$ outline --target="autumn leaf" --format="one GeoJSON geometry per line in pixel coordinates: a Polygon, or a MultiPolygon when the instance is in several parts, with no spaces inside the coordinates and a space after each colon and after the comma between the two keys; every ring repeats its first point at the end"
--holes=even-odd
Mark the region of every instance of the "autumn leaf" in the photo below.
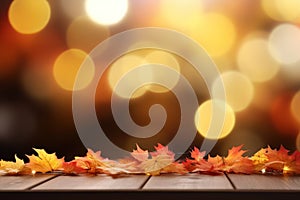
{"type": "Polygon", "coordinates": [[[299,174],[300,172],[300,156],[298,151],[296,151],[291,155],[289,155],[289,151],[281,145],[279,149],[280,150],[272,149],[272,148],[268,146],[268,147],[265,154],[268,159],[269,160],[265,163],[265,167],[267,171],[270,171],[276,173],[292,173],[299,174]]]}
{"type": "Polygon", "coordinates": [[[265,148],[260,149],[258,152],[257,152],[250,158],[252,161],[254,165],[254,170],[256,173],[259,172],[263,172],[265,169],[265,165],[268,161],[268,157],[266,155],[267,149],[265,148]]]}
{"type": "Polygon", "coordinates": [[[147,175],[159,175],[160,173],[163,169],[164,168],[171,164],[174,160],[170,155],[164,154],[160,154],[162,155],[156,155],[151,157],[153,158],[148,159],[141,163],[141,167],[147,175]]]}
{"type": "Polygon", "coordinates": [[[81,168],[82,167],[77,166],[77,162],[73,160],[73,161],[68,162],[64,162],[62,165],[63,172],[67,174],[79,174],[84,173],[87,171],[81,168]]]}
{"type": "Polygon", "coordinates": [[[103,166],[103,159],[101,156],[101,151],[94,152],[93,150],[89,149],[85,157],[75,157],[74,163],[75,162],[76,162],[76,166],[84,170],[88,173],[101,173],[101,171],[100,167],[103,166]]]}
{"type": "Polygon", "coordinates": [[[251,160],[247,157],[243,157],[246,151],[242,150],[241,149],[243,145],[239,145],[241,146],[234,147],[228,151],[228,153],[227,157],[224,158],[224,165],[225,165],[223,170],[226,172],[243,173],[247,174],[251,174],[254,170],[254,166],[252,160],[251,160]]]}
{"type": "Polygon", "coordinates": [[[58,159],[55,153],[49,154],[44,150],[42,149],[38,149],[32,148],[37,152],[38,156],[34,155],[30,156],[26,155],[29,159],[29,163],[27,163],[27,167],[29,167],[32,171],[45,173],[48,172],[61,169],[62,165],[64,161],[64,158],[58,159]]]}
{"type": "Polygon", "coordinates": [[[141,149],[138,145],[139,144],[136,144],[137,150],[133,150],[133,152],[131,154],[132,157],[141,162],[142,162],[148,159],[149,155],[148,150],[145,150],[145,151],[141,149]]]}
{"type": "Polygon", "coordinates": [[[206,153],[204,150],[204,152],[200,152],[200,150],[196,147],[195,146],[192,152],[191,150],[191,158],[192,158],[197,161],[199,161],[203,159],[206,153]]]}
{"type": "Polygon", "coordinates": [[[0,162],[0,175],[16,175],[26,171],[24,161],[20,159],[15,155],[15,162],[10,161],[6,161],[2,160],[0,162]]]}
{"type": "Polygon", "coordinates": [[[286,171],[287,169],[287,172],[290,172],[296,174],[300,174],[300,153],[299,151],[295,151],[291,156],[292,160],[291,158],[291,162],[288,163],[286,171]]]}
{"type": "Polygon", "coordinates": [[[211,165],[211,167],[209,171],[209,172],[214,173],[219,173],[219,172],[224,170],[224,166],[225,166],[223,157],[222,157],[218,155],[214,157],[211,157],[209,154],[207,162],[211,165]]]}
{"type": "MultiPolygon", "coordinates": [[[[159,175],[162,171],[168,167],[175,161],[174,158],[175,154],[169,150],[167,146],[164,146],[160,144],[157,144],[159,145],[155,146],[156,151],[150,153],[151,156],[152,157],[142,162],[140,166],[141,168],[144,172],[145,173],[149,175],[159,175]]],[[[169,170],[171,170],[170,167],[169,170]]]]}
{"type": "Polygon", "coordinates": [[[174,159],[175,154],[171,151],[168,148],[168,146],[164,146],[159,143],[158,144],[158,145],[154,147],[156,151],[150,153],[153,158],[153,156],[162,155],[167,155],[174,159]]]}

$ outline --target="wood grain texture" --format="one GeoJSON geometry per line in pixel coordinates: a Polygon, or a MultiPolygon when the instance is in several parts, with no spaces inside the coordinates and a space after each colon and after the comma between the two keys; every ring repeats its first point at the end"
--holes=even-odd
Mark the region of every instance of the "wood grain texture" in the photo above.
{"type": "Polygon", "coordinates": [[[245,175],[233,174],[229,174],[228,176],[233,183],[237,190],[241,189],[248,190],[299,190],[300,192],[300,176],[278,176],[256,175],[245,175]]]}
{"type": "Polygon", "coordinates": [[[113,178],[109,176],[105,175],[90,176],[86,175],[80,176],[60,176],[55,178],[36,187],[32,190],[120,190],[135,189],[139,189],[144,183],[149,177],[141,175],[133,176],[122,176],[117,178],[113,178]]]}
{"type": "Polygon", "coordinates": [[[35,185],[54,177],[54,175],[36,175],[34,176],[1,176],[0,179],[0,190],[24,190],[29,188],[35,185]]]}
{"type": "Polygon", "coordinates": [[[217,176],[198,174],[177,175],[171,174],[165,174],[167,175],[155,176],[150,178],[143,188],[143,189],[164,190],[233,190],[233,188],[228,180],[225,175],[215,175],[217,176]]]}

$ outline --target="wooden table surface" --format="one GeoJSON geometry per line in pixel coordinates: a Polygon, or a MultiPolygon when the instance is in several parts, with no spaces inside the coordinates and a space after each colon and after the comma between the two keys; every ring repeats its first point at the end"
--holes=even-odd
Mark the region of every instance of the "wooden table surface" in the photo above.
{"type": "Polygon", "coordinates": [[[43,199],[58,198],[52,195],[76,195],[73,197],[80,197],[84,198],[84,195],[93,195],[104,199],[122,196],[124,200],[127,197],[131,199],[151,199],[160,197],[159,199],[163,198],[170,199],[198,199],[201,197],[208,199],[215,198],[230,199],[237,198],[268,199],[271,195],[273,199],[300,199],[300,176],[278,176],[256,175],[223,174],[219,175],[190,174],[184,175],[169,174],[157,176],[131,175],[127,175],[116,178],[104,175],[90,176],[92,175],[69,176],[50,174],[44,175],[38,174],[34,176],[0,176],[0,199],[8,194],[8,197],[26,195],[33,199],[36,197],[40,199],[39,195],[43,195],[43,199]]]}

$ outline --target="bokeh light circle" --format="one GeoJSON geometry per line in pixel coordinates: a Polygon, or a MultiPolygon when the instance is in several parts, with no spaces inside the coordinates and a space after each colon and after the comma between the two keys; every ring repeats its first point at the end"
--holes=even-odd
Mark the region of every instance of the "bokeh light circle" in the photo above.
{"type": "Polygon", "coordinates": [[[198,131],[203,137],[216,140],[219,139],[224,138],[230,134],[235,124],[235,114],[232,108],[227,104],[223,101],[219,100],[210,100],[206,101],[202,104],[200,106],[196,111],[194,121],[195,121],[195,125],[198,131]],[[221,111],[224,104],[225,106],[225,117],[224,124],[222,129],[221,134],[215,132],[215,134],[208,134],[209,129],[210,129],[212,117],[213,115],[213,108],[214,106],[221,111]]]}
{"type": "Polygon", "coordinates": [[[282,64],[287,65],[289,65],[297,62],[300,61],[300,28],[294,25],[290,24],[280,24],[272,30],[272,31],[269,38],[269,49],[271,53],[271,54],[274,58],[275,59],[282,64]]]}
{"type": "Polygon", "coordinates": [[[9,8],[8,15],[9,21],[13,28],[18,32],[24,34],[33,34],[38,32],[42,30],[48,23],[50,19],[51,12],[49,4],[47,0],[13,0],[9,8]]]}
{"type": "Polygon", "coordinates": [[[224,55],[230,51],[235,42],[236,38],[236,30],[235,26],[231,20],[226,16],[219,13],[209,13],[203,15],[196,21],[191,26],[188,32],[188,34],[203,46],[212,57],[219,57],[224,55]]]}
{"type": "Polygon", "coordinates": [[[223,82],[225,89],[227,103],[231,106],[234,111],[241,111],[248,107],[252,100],[254,96],[254,87],[252,83],[249,79],[248,77],[247,77],[241,73],[236,71],[229,71],[221,74],[222,75],[218,78],[217,78],[213,86],[213,94],[218,95],[216,94],[220,93],[220,88],[216,86],[220,84],[223,82]]]}
{"type": "MultiPolygon", "coordinates": [[[[145,63],[161,64],[169,67],[175,70],[179,73],[180,73],[180,66],[177,60],[171,53],[164,51],[156,50],[146,55],[144,59],[145,63]]],[[[169,74],[163,73],[154,73],[152,77],[153,82],[159,82],[159,80],[168,78],[166,79],[171,83],[169,84],[173,86],[171,88],[167,88],[155,85],[150,85],[147,89],[153,92],[160,93],[167,92],[175,86],[179,80],[179,74],[174,74],[174,76],[169,74]]]]}
{"type": "Polygon", "coordinates": [[[128,8],[128,0],[86,0],[85,5],[86,12],[91,19],[97,23],[105,25],[112,25],[117,23],[123,19],[127,12],[128,8]]]}
{"type": "Polygon", "coordinates": [[[268,40],[261,38],[254,38],[247,40],[243,43],[238,52],[237,59],[238,66],[241,72],[249,77],[252,81],[257,82],[263,82],[267,81],[271,79],[278,73],[279,69],[279,64],[271,55],[268,48],[268,40]]]}
{"type": "Polygon", "coordinates": [[[131,70],[138,67],[144,63],[144,60],[140,56],[132,54],[127,54],[122,56],[113,63],[109,69],[109,73],[108,78],[110,87],[112,88],[114,93],[123,98],[135,98],[139,97],[145,93],[146,92],[146,88],[142,88],[138,91],[131,95],[130,96],[130,92],[126,91],[131,89],[134,85],[140,85],[143,81],[143,79],[148,78],[153,76],[151,69],[150,70],[142,71],[132,71],[132,73],[134,73],[135,78],[127,81],[126,83],[127,87],[121,88],[116,89],[117,84],[118,82],[121,78],[123,76],[131,70]]]}
{"type": "Polygon", "coordinates": [[[267,15],[273,19],[278,21],[282,21],[299,22],[300,20],[300,1],[298,0],[262,0],[261,2],[263,10],[264,10],[267,15]]]}
{"type": "Polygon", "coordinates": [[[72,91],[73,90],[79,90],[85,88],[91,81],[93,79],[95,68],[93,60],[83,51],[78,49],[70,49],[63,52],[59,55],[55,61],[53,69],[53,74],[56,81],[60,87],[66,90],[72,91]],[[86,65],[85,71],[81,72],[82,74],[81,78],[77,79],[77,83],[75,87],[74,85],[77,74],[78,71],[83,63],[84,61],[86,65]]]}

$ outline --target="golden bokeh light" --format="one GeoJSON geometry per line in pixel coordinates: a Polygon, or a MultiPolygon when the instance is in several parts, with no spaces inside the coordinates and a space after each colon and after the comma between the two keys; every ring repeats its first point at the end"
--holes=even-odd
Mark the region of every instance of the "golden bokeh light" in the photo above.
{"type": "Polygon", "coordinates": [[[38,32],[42,30],[48,23],[50,19],[51,12],[50,7],[48,1],[44,0],[13,0],[9,8],[8,15],[9,21],[13,28],[18,32],[24,34],[33,34],[38,32]]]}
{"type": "Polygon", "coordinates": [[[291,107],[290,105],[291,111],[294,117],[299,123],[300,125],[300,91],[298,91],[294,96],[291,102],[291,107]]]}
{"type": "Polygon", "coordinates": [[[102,41],[106,39],[109,35],[109,30],[105,27],[97,24],[93,22],[86,16],[82,16],[77,18],[69,25],[66,36],[69,48],[75,48],[83,50],[86,52],[89,52],[97,45],[102,41]]]}
{"type": "Polygon", "coordinates": [[[155,64],[159,64],[167,66],[173,69],[178,72],[178,74],[173,76],[173,75],[168,74],[164,73],[157,73],[153,75],[152,79],[154,83],[160,82],[160,80],[166,80],[166,78],[169,82],[168,85],[171,86],[170,88],[162,87],[158,85],[152,85],[148,87],[147,88],[153,92],[160,93],[167,92],[175,86],[179,80],[180,76],[180,66],[176,59],[172,54],[165,51],[161,51],[157,50],[151,52],[144,57],[144,64],[151,64],[151,63],[155,64]]]}
{"type": "Polygon", "coordinates": [[[159,2],[159,15],[157,15],[157,18],[156,23],[158,23],[162,25],[167,25],[177,30],[185,32],[186,29],[196,21],[197,21],[202,14],[203,6],[203,2],[196,0],[183,1],[181,0],[164,0],[159,2]]]}
{"type": "Polygon", "coordinates": [[[110,1],[104,0],[86,0],[85,5],[86,12],[91,19],[95,22],[104,25],[112,25],[117,23],[121,21],[125,16],[128,10],[128,0],[108,0],[110,1]]]}
{"type": "Polygon", "coordinates": [[[219,85],[223,82],[225,90],[226,98],[227,103],[231,106],[233,110],[237,112],[243,110],[247,108],[251,102],[254,96],[254,87],[252,83],[249,79],[249,78],[242,74],[242,73],[235,71],[227,71],[229,72],[222,73],[220,77],[216,79],[213,85],[212,90],[213,94],[216,95],[220,93],[221,93],[221,88],[217,87],[219,85]]]}
{"type": "Polygon", "coordinates": [[[280,24],[272,30],[272,31],[269,38],[269,49],[271,53],[272,56],[279,62],[284,65],[288,65],[293,64],[299,61],[300,61],[300,28],[295,25],[289,24],[280,24]]]}
{"type": "Polygon", "coordinates": [[[240,48],[237,56],[237,60],[238,66],[241,72],[249,77],[252,81],[259,82],[263,82],[267,81],[271,79],[276,75],[279,70],[279,64],[271,55],[268,48],[268,41],[263,38],[252,38],[245,41],[240,48]]]}
{"type": "Polygon", "coordinates": [[[198,131],[203,137],[211,139],[218,139],[223,138],[229,135],[231,132],[235,124],[235,114],[233,110],[229,105],[222,101],[218,100],[209,100],[200,105],[195,114],[195,118],[194,119],[195,125],[198,131]],[[224,112],[224,106],[225,108],[225,115],[223,127],[221,132],[220,133],[216,133],[210,134],[208,135],[210,127],[214,127],[214,124],[210,123],[212,122],[212,118],[213,116],[224,112]],[[214,114],[213,111],[213,106],[216,107],[216,111],[214,114]]]}
{"type": "Polygon", "coordinates": [[[84,51],[77,49],[69,49],[60,54],[57,58],[54,64],[53,70],[53,74],[56,81],[61,88],[72,91],[73,90],[79,90],[85,88],[90,83],[93,78],[95,70],[94,62],[93,61],[84,51]],[[77,75],[77,73],[83,63],[88,67],[85,67],[85,71],[81,71],[82,75],[81,74],[81,79],[76,83],[76,87],[74,87],[75,82],[77,75]]]}
{"type": "Polygon", "coordinates": [[[222,56],[230,50],[234,44],[236,39],[236,32],[235,27],[233,23],[227,16],[217,13],[210,13],[202,15],[198,20],[193,23],[189,33],[189,35],[197,41],[206,49],[211,56],[216,57],[222,56]]]}
{"type": "Polygon", "coordinates": [[[109,71],[109,75],[108,77],[110,86],[115,93],[119,96],[125,98],[136,98],[142,95],[147,91],[146,86],[136,91],[135,93],[131,94],[131,89],[136,87],[134,86],[142,86],[143,82],[144,79],[151,80],[153,75],[153,74],[151,69],[147,70],[139,71],[135,71],[134,69],[140,66],[145,63],[145,62],[142,57],[133,53],[129,54],[127,54],[123,56],[118,59],[110,66],[109,71]],[[116,87],[118,83],[127,73],[130,73],[130,76],[135,77],[135,79],[131,79],[126,82],[126,87],[121,87],[123,88],[116,89],[116,87]]]}
{"type": "Polygon", "coordinates": [[[300,20],[300,1],[298,0],[283,0],[285,1],[279,0],[262,0],[261,3],[262,3],[262,7],[266,14],[271,18],[278,21],[285,21],[296,22],[300,20]]]}

